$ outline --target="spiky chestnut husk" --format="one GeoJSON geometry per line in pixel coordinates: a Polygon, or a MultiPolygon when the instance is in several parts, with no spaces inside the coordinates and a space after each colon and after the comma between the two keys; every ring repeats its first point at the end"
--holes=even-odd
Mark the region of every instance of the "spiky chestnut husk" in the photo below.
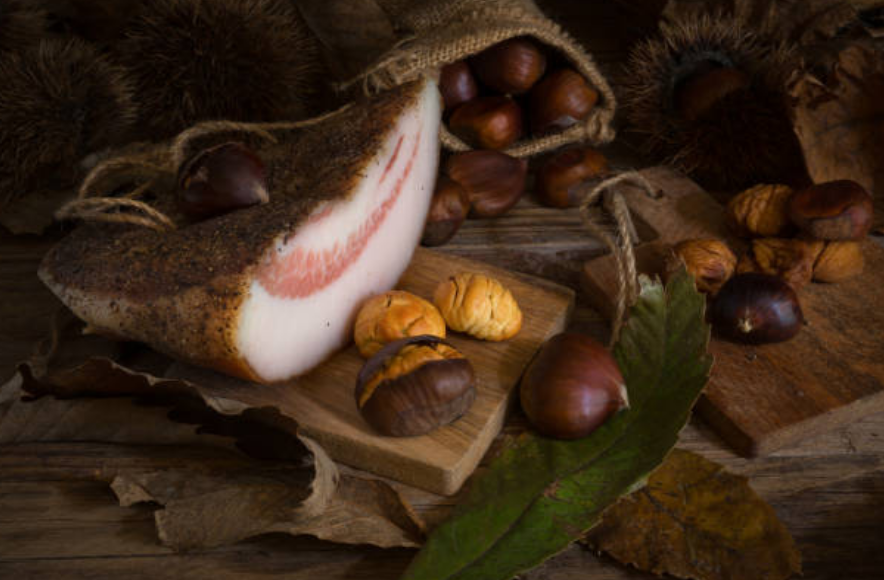
{"type": "Polygon", "coordinates": [[[284,0],[157,0],[146,5],[140,14],[131,20],[124,33],[124,39],[113,48],[119,59],[133,74],[141,110],[140,122],[148,138],[159,139],[170,136],[201,120],[218,119],[255,122],[299,119],[309,115],[326,80],[316,39],[292,5],[284,0]]]}
{"type": "Polygon", "coordinates": [[[64,33],[80,37],[94,43],[109,46],[119,40],[127,22],[136,15],[143,6],[152,0],[29,0],[44,8],[54,29],[64,33]]]}
{"type": "Polygon", "coordinates": [[[38,7],[22,0],[8,0],[0,3],[0,52],[19,51],[26,47],[37,44],[46,36],[49,25],[46,12],[38,7]]]}
{"type": "Polygon", "coordinates": [[[79,162],[88,155],[128,141],[136,114],[131,87],[123,70],[112,64],[93,47],[80,40],[49,39],[25,50],[0,54],[0,179],[3,183],[2,203],[33,190],[43,188],[55,189],[73,186],[80,175],[79,162]]]}
{"type": "Polygon", "coordinates": [[[732,18],[699,16],[662,26],[659,35],[640,44],[631,53],[623,84],[623,103],[632,130],[642,138],[644,151],[651,156],[680,168],[706,187],[724,190],[742,188],[761,182],[793,183],[801,186],[808,182],[800,147],[792,129],[786,107],[786,82],[794,64],[794,53],[790,47],[749,30],[732,18]],[[710,67],[734,67],[748,76],[748,85],[721,98],[697,119],[690,120],[678,111],[677,92],[692,75],[710,67]]]}

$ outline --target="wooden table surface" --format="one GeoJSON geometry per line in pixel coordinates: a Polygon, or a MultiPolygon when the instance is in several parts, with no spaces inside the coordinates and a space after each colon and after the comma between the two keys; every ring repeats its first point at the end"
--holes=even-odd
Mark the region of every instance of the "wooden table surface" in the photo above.
{"type": "MultiPolygon", "coordinates": [[[[415,552],[338,545],[309,538],[272,535],[222,548],[176,554],[158,544],[150,507],[121,508],[106,484],[79,479],[49,458],[64,450],[64,442],[0,446],[0,578],[209,578],[213,579],[279,577],[313,579],[397,578],[415,552]]],[[[876,415],[764,458],[746,460],[733,453],[697,418],[683,432],[679,445],[726,465],[730,470],[747,475],[753,488],[770,503],[796,539],[804,561],[804,579],[844,578],[870,580],[884,576],[884,415],[876,415]]],[[[528,197],[511,213],[494,221],[470,221],[443,250],[551,279],[576,288],[582,262],[603,252],[599,244],[585,235],[576,212],[540,208],[528,197]]],[[[44,291],[33,274],[47,242],[33,237],[14,238],[0,231],[0,292],[15,299],[0,307],[0,381],[5,381],[45,328],[50,309],[16,308],[16,304],[34,304],[33,295],[44,291]]],[[[589,48],[613,79],[626,50],[640,30],[615,3],[550,0],[539,3],[589,48]]],[[[539,580],[598,580],[653,577],[619,565],[575,545],[524,577],[539,580]]],[[[410,489],[402,491],[430,524],[446,516],[453,500],[410,489]]],[[[607,332],[605,324],[580,294],[572,326],[603,339],[607,332]]],[[[607,152],[620,166],[641,165],[628,149],[616,145],[607,152]]],[[[522,429],[519,416],[511,418],[504,435],[522,429]]]]}

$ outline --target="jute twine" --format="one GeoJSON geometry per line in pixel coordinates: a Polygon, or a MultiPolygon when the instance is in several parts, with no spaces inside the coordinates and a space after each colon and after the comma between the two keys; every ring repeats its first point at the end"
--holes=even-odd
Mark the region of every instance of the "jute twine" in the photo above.
{"type": "MultiPolygon", "coordinates": [[[[587,119],[555,134],[523,140],[504,151],[514,157],[526,157],[555,149],[567,144],[581,142],[600,144],[612,141],[616,134],[612,125],[616,104],[614,93],[589,54],[558,25],[549,19],[529,0],[457,0],[405,3],[394,0],[380,0],[381,4],[391,17],[397,27],[409,29],[410,33],[388,51],[374,64],[355,78],[344,84],[344,88],[361,83],[365,91],[370,93],[394,87],[439,69],[443,65],[463,59],[502,41],[519,36],[530,36],[562,53],[600,94],[600,98],[587,119]]],[[[443,126],[441,132],[442,143],[448,149],[456,152],[470,150],[471,147],[443,126]]]]}
{"type": "Polygon", "coordinates": [[[307,120],[289,122],[249,123],[230,121],[209,121],[198,124],[184,131],[169,143],[158,145],[138,154],[123,155],[106,160],[95,166],[86,177],[77,192],[77,197],[60,208],[54,215],[57,220],[75,220],[136,225],[149,228],[160,232],[175,229],[175,222],[165,214],[139,198],[156,186],[161,177],[177,174],[178,169],[191,153],[191,146],[197,138],[227,133],[238,133],[257,136],[274,144],[279,140],[272,132],[305,128],[324,121],[349,109],[353,103],[349,103],[333,111],[307,120]],[[130,192],[115,196],[106,195],[113,189],[112,184],[118,184],[127,180],[140,181],[130,192]]]}
{"type": "Polygon", "coordinates": [[[639,187],[650,197],[657,198],[660,194],[639,171],[628,171],[603,181],[593,188],[581,204],[579,210],[585,226],[592,236],[602,241],[608,247],[615,262],[618,279],[618,290],[612,323],[611,344],[615,344],[619,338],[628,307],[635,302],[640,291],[636,268],[634,245],[638,240],[628,207],[622,193],[616,187],[627,183],[639,187]],[[616,234],[612,235],[606,227],[592,215],[592,210],[601,197],[601,206],[614,220],[616,234]]]}

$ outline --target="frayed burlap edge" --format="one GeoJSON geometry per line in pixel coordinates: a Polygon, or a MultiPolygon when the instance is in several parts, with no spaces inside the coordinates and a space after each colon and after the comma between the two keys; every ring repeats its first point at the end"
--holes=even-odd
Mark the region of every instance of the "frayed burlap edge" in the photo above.
{"type": "MultiPolygon", "coordinates": [[[[408,38],[401,41],[358,77],[342,85],[345,89],[360,83],[367,94],[391,88],[425,75],[431,75],[443,65],[463,59],[495,44],[514,37],[529,36],[561,52],[599,93],[601,97],[587,119],[555,134],[522,140],[503,152],[516,157],[526,157],[552,150],[570,143],[583,142],[599,145],[612,141],[616,134],[613,124],[616,106],[616,99],[612,89],[597,67],[591,56],[557,24],[537,13],[522,10],[516,11],[497,8],[489,10],[476,10],[464,15],[458,15],[454,21],[446,23],[446,28],[457,28],[460,33],[456,41],[438,42],[430,30],[425,36],[408,38]]],[[[441,132],[442,145],[455,152],[473,149],[443,126],[441,132]]]]}

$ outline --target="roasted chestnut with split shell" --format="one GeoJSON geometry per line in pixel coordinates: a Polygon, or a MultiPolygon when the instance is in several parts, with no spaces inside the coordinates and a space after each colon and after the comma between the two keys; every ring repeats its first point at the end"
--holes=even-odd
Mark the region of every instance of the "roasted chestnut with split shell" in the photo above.
{"type": "Polygon", "coordinates": [[[421,435],[454,421],[468,411],[476,397],[475,375],[472,365],[464,356],[439,337],[424,335],[403,339],[385,346],[366,362],[358,375],[355,395],[357,407],[366,421],[381,434],[392,436],[412,436],[421,435]]]}
{"type": "Polygon", "coordinates": [[[575,333],[564,333],[555,336],[545,343],[526,371],[521,381],[520,396],[521,405],[531,424],[540,434],[559,439],[575,439],[588,435],[606,421],[609,416],[623,408],[628,407],[628,398],[624,380],[616,362],[605,347],[587,336],[575,333]]]}
{"type": "Polygon", "coordinates": [[[797,334],[805,322],[797,295],[792,287],[779,277],[766,274],[746,273],[733,276],[719,291],[712,304],[709,318],[716,333],[724,338],[738,342],[750,344],[774,343],[789,340],[797,334]]]}

